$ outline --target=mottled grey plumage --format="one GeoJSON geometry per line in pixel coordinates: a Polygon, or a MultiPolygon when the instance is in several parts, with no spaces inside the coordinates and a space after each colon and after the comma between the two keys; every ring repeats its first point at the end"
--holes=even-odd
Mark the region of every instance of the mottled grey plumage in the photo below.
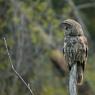
{"type": "Polygon", "coordinates": [[[83,78],[83,71],[84,71],[87,59],[88,46],[86,37],[84,35],[82,28],[80,24],[74,20],[70,19],[69,19],[65,20],[65,21],[61,23],[61,25],[64,29],[64,54],[67,64],[68,62],[69,70],[70,70],[73,64],[77,64],[77,82],[79,85],[82,84],[83,78]]]}

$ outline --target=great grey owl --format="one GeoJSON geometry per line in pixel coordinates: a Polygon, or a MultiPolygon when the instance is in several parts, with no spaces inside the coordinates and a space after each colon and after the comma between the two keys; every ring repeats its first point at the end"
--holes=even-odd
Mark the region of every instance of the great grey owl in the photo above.
{"type": "Polygon", "coordinates": [[[69,71],[73,65],[73,64],[77,64],[77,84],[80,85],[83,83],[83,74],[87,60],[88,49],[88,45],[86,37],[85,37],[81,26],[77,21],[70,19],[66,19],[68,20],[64,20],[61,24],[62,28],[63,26],[64,32],[64,49],[63,49],[66,62],[68,63],[69,71]]]}

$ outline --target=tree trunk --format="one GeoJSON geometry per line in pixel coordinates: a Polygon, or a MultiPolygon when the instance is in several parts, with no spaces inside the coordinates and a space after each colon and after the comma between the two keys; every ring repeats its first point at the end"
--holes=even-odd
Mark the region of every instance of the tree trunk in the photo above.
{"type": "Polygon", "coordinates": [[[76,74],[77,70],[77,64],[74,64],[71,69],[69,75],[69,95],[77,95],[77,85],[76,78],[77,72],[76,74]]]}

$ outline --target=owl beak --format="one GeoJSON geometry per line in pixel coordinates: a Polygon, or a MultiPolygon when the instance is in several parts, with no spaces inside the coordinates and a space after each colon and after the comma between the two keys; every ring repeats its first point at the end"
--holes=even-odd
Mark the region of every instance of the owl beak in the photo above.
{"type": "Polygon", "coordinates": [[[62,22],[59,26],[60,28],[64,28],[64,22],[62,22]]]}
{"type": "Polygon", "coordinates": [[[66,24],[67,23],[63,22],[60,24],[60,28],[66,29],[64,28],[66,28],[66,24]]]}

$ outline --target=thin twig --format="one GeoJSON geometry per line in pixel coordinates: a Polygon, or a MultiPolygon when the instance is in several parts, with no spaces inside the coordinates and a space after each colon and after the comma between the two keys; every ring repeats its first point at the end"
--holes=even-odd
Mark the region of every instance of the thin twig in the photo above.
{"type": "Polygon", "coordinates": [[[17,72],[13,65],[11,57],[8,49],[7,42],[5,37],[3,37],[4,42],[6,49],[9,59],[10,64],[12,68],[15,73],[24,84],[28,89],[30,91],[31,95],[34,95],[33,91],[31,89],[29,84],[27,84],[20,74],[17,72]]]}
{"type": "Polygon", "coordinates": [[[82,4],[77,6],[78,9],[83,9],[91,7],[95,7],[95,2],[91,3],[82,4]]]}

